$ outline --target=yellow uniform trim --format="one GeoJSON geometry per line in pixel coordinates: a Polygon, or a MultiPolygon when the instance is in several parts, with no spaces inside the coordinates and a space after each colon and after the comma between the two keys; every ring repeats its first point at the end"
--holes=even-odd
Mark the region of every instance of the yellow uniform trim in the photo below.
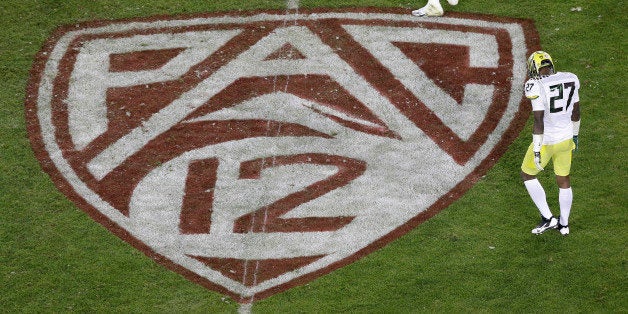
{"type": "MultiPolygon", "coordinates": [[[[544,169],[551,159],[553,160],[554,173],[559,176],[568,176],[570,173],[572,158],[572,150],[575,149],[575,145],[572,139],[568,139],[559,143],[551,145],[543,145],[541,148],[541,165],[544,169]]],[[[534,160],[533,143],[531,143],[522,162],[521,169],[523,172],[529,175],[537,175],[540,171],[535,167],[534,160]]]]}

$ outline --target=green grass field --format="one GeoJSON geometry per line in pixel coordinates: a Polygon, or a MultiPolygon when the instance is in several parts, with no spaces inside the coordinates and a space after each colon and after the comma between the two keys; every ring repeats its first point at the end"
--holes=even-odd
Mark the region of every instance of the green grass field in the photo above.
{"type": "MultiPolygon", "coordinates": [[[[356,262],[309,283],[253,304],[253,313],[314,312],[318,313],[347,312],[397,313],[416,312],[495,312],[628,313],[627,223],[628,192],[624,185],[628,180],[626,81],[626,30],[628,11],[623,0],[575,1],[462,0],[456,8],[443,3],[445,10],[534,19],[543,49],[551,53],[558,69],[576,73],[581,79],[582,122],[579,151],[575,154],[572,175],[574,203],[570,220],[571,234],[566,238],[553,231],[538,237],[529,233],[537,222],[538,214],[519,179],[519,164],[530,141],[531,121],[493,169],[463,197],[430,220],[384,248],[356,262]]],[[[181,0],[126,0],[98,1],[11,0],[0,2],[0,71],[3,83],[0,92],[0,283],[0,312],[95,312],[236,313],[240,306],[230,299],[192,283],[157,264],[95,222],[62,195],[39,166],[28,141],[24,115],[25,89],[33,58],[51,32],[59,25],[95,20],[220,11],[285,8],[285,0],[213,1],[181,0]]],[[[382,6],[412,9],[424,5],[424,1],[392,0],[301,0],[301,8],[382,6]]],[[[551,208],[557,208],[557,191],[551,170],[539,177],[547,190],[551,208]]]]}

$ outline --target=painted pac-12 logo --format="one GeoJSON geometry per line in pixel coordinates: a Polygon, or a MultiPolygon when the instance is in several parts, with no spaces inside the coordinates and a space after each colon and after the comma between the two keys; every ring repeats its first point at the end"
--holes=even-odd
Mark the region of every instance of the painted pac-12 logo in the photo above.
{"type": "Polygon", "coordinates": [[[339,11],[254,12],[92,23],[58,28],[39,53],[32,70],[26,104],[30,140],[41,163],[61,191],[99,223],[152,258],[197,283],[245,303],[264,298],[306,282],[352,262],[398,238],[460,197],[496,162],[523,127],[527,112],[522,105],[526,55],[538,47],[538,37],[530,21],[456,14],[424,21],[398,9],[352,9],[339,11]]]}

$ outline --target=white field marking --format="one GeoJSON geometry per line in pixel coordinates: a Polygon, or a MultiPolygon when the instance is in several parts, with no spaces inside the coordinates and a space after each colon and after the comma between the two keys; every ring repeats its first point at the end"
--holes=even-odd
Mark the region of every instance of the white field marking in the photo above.
{"type": "Polygon", "coordinates": [[[421,29],[402,27],[376,26],[347,25],[343,27],[391,71],[399,81],[429,108],[449,127],[463,140],[468,140],[485,118],[489,107],[492,104],[494,85],[467,84],[464,88],[464,95],[462,106],[458,106],[455,100],[447,93],[441,89],[420,69],[418,65],[406,57],[402,51],[393,44],[393,42],[426,43],[435,43],[457,45],[462,45],[469,48],[470,62],[470,67],[487,68],[492,68],[497,71],[499,55],[498,45],[494,35],[435,29],[421,29]]]}
{"type": "Polygon", "coordinates": [[[250,303],[241,303],[239,306],[238,310],[238,314],[251,314],[252,308],[252,302],[250,303]]]}
{"type": "Polygon", "coordinates": [[[299,8],[299,0],[287,0],[287,4],[286,5],[289,10],[298,10],[299,8]]]}
{"type": "Polygon", "coordinates": [[[227,31],[209,31],[168,34],[137,35],[127,38],[115,38],[99,39],[87,42],[81,47],[72,71],[70,81],[67,100],[69,131],[77,150],[83,149],[92,141],[106,131],[108,126],[106,98],[106,93],[109,88],[147,84],[173,80],[179,78],[192,67],[208,57],[231,38],[237,35],[240,31],[229,30],[227,31]],[[184,48],[185,50],[158,69],[145,71],[109,72],[109,55],[130,52],[173,48],[184,48]]]}
{"type": "MultiPolygon", "coordinates": [[[[298,10],[298,0],[287,0],[287,5],[286,19],[284,19],[284,27],[286,27],[288,22],[289,10],[298,10]]],[[[253,275],[253,285],[257,285],[257,277],[259,270],[259,261],[255,261],[255,267],[253,275]]],[[[268,218],[268,210],[269,209],[265,208],[264,213],[264,220],[262,226],[262,231],[265,232],[268,218]]],[[[286,81],[283,91],[284,93],[287,92],[290,78],[288,74],[286,81]]],[[[248,258],[245,262],[243,278],[246,279],[246,275],[248,267],[246,267],[249,262],[248,258]]],[[[278,91],[275,89],[277,88],[276,84],[279,73],[273,79],[274,82],[273,87],[273,93],[278,91]]],[[[266,185],[261,188],[268,191],[274,188],[270,185],[266,185]]],[[[263,197],[258,197],[258,208],[262,205],[263,201],[263,197]]],[[[250,229],[251,231],[255,223],[255,214],[251,220],[251,224],[250,229]]],[[[271,119],[268,119],[267,126],[267,130],[270,130],[270,125],[271,119]]],[[[250,304],[254,303],[254,294],[250,299],[250,304]]],[[[248,312],[250,313],[250,308],[248,308],[248,312]]],[[[263,162],[267,162],[265,158],[263,162]]],[[[296,19],[294,22],[296,26],[296,19]]],[[[281,123],[279,127],[281,129],[281,123]]],[[[264,168],[264,165],[261,166],[264,168]]]]}
{"type": "Polygon", "coordinates": [[[314,33],[304,26],[290,26],[279,29],[262,39],[222,68],[145,121],[142,126],[136,128],[108,147],[88,163],[88,169],[97,179],[101,179],[153,139],[181,121],[191,112],[202,105],[209,99],[241,77],[310,74],[321,74],[330,76],[364,104],[369,104],[370,109],[387,125],[403,137],[421,137],[420,131],[406,118],[400,116],[397,109],[371,85],[358,74],[314,33]],[[267,56],[285,45],[289,43],[305,55],[307,59],[291,60],[278,60],[264,61],[267,56]]]}
{"type": "MultiPolygon", "coordinates": [[[[208,99],[237,79],[232,74],[242,73],[242,70],[229,73],[224,70],[230,67],[227,65],[210,77],[153,116],[142,126],[137,128],[102,152],[88,164],[89,171],[98,179],[102,179],[107,174],[151,140],[179,122],[184,116],[204,103],[204,99],[208,99]]],[[[471,25],[494,27],[505,26],[496,23],[481,21],[486,24],[479,24],[472,20],[471,25]]],[[[267,73],[267,75],[284,74],[289,76],[290,69],[280,67],[275,73],[267,73]]],[[[521,32],[521,26],[517,24],[506,24],[506,28],[515,31],[521,32]]],[[[526,49],[513,46],[513,52],[516,56],[526,49]]],[[[339,17],[339,14],[325,13],[319,17],[339,17]]],[[[384,16],[392,20],[393,15],[381,14],[372,14],[376,17],[384,16]]],[[[524,71],[523,67],[516,64],[513,72],[524,71]],[[516,68],[518,65],[521,69],[516,68]]],[[[309,74],[307,68],[292,74],[309,74]]],[[[361,20],[365,19],[365,15],[358,15],[354,17],[361,20]]],[[[513,34],[513,40],[524,36],[517,34],[513,34]]],[[[305,17],[316,19],[320,15],[311,15],[305,17]]],[[[453,19],[451,24],[457,24],[460,19],[453,19]]],[[[283,17],[282,21],[286,21],[286,15],[275,17],[283,17]]],[[[398,15],[396,20],[406,20],[398,15]]],[[[258,72],[251,75],[263,75],[258,72]]],[[[254,15],[250,20],[257,20],[254,15]]],[[[255,67],[247,65],[254,71],[255,67]]],[[[306,43],[303,49],[309,48],[306,43]]],[[[354,77],[349,80],[355,82],[354,77]]],[[[511,93],[516,93],[513,88],[511,93]]],[[[348,16],[354,16],[350,12],[348,16]]],[[[364,103],[370,103],[367,99],[364,103]]],[[[223,21],[224,18],[217,18],[223,21]]],[[[332,71],[337,70],[332,67],[332,71]]],[[[289,17],[297,16],[296,14],[289,17]]]]}
{"type": "MultiPolygon", "coordinates": [[[[151,119],[148,124],[137,129],[97,157],[99,157],[114,167],[118,165],[135,152],[132,151],[138,149],[128,141],[135,137],[143,145],[156,136],[164,131],[159,128],[155,129],[153,123],[158,121],[151,119]],[[148,129],[148,132],[143,131],[148,129]],[[121,155],[119,152],[123,152],[121,155]],[[102,155],[106,154],[110,156],[102,155]]],[[[114,168],[102,167],[98,166],[96,160],[90,162],[90,170],[96,177],[101,179],[114,168]]],[[[302,16],[299,14],[289,15],[295,18],[299,17],[314,19],[329,17],[340,17],[339,13],[324,13],[320,14],[314,14],[307,16],[302,16]]],[[[386,18],[396,20],[407,20],[409,19],[392,14],[371,14],[376,18],[386,18]]],[[[492,22],[480,21],[485,24],[477,24],[480,22],[470,22],[471,25],[475,24],[479,26],[490,27],[499,27],[504,28],[504,25],[492,22]]],[[[350,18],[353,17],[360,20],[364,20],[369,14],[354,14],[350,13],[345,15],[350,18]]],[[[506,28],[515,31],[521,32],[521,26],[517,24],[505,24],[506,28]]],[[[179,111],[175,108],[181,106],[173,106],[174,103],[162,111],[163,115],[168,115],[170,110],[179,111]]],[[[273,16],[265,16],[271,20],[281,18],[282,21],[286,21],[287,15],[271,15],[273,16]]],[[[445,18],[442,20],[450,20],[451,24],[460,24],[467,20],[455,19],[449,19],[445,18]]],[[[253,21],[259,20],[266,15],[262,15],[249,17],[253,21]]],[[[217,20],[228,21],[230,18],[217,18],[217,20]]],[[[519,51],[513,45],[513,52],[519,53],[519,51]]],[[[512,38],[523,37],[522,35],[517,34],[512,38]]],[[[190,106],[196,108],[197,104],[193,102],[190,106]]],[[[170,120],[178,118],[176,114],[170,120]]],[[[94,29],[93,32],[98,32],[99,29],[94,29]]],[[[175,125],[171,123],[168,127],[175,125]]],[[[189,93],[188,96],[195,96],[189,93]]],[[[516,74],[518,69],[514,69],[516,74]]],[[[124,28],[125,24],[120,27],[124,28]]],[[[199,92],[196,88],[194,91],[199,92]]],[[[208,93],[202,93],[207,95],[208,93]]]]}
{"type": "MultiPolygon", "coordinates": [[[[432,170],[420,168],[397,173],[396,182],[405,182],[410,191],[402,191],[403,186],[391,185],[385,189],[391,195],[385,204],[383,199],[374,204],[365,204],[360,209],[369,209],[374,206],[383,213],[375,217],[360,217],[345,230],[332,236],[333,243],[319,238],[322,234],[313,234],[311,238],[298,239],[319,246],[338,248],[336,252],[294,272],[287,273],[253,287],[247,287],[207,268],[206,266],[178,251],[167,250],[151,245],[151,249],[202,277],[242,296],[250,296],[285,283],[305,274],[317,271],[352,255],[426,209],[432,202],[428,193],[446,193],[451,187],[449,183],[441,182],[441,186],[430,186],[418,185],[422,190],[416,190],[412,186],[416,177],[427,178],[435,174],[432,170]],[[402,207],[396,206],[395,199],[400,192],[418,195],[402,207]],[[355,239],[355,235],[364,230],[372,231],[370,237],[355,239]]],[[[245,17],[214,17],[185,20],[146,22],[134,22],[126,24],[115,24],[69,32],[59,39],[51,52],[42,74],[38,92],[37,115],[41,128],[42,142],[52,162],[67,182],[84,200],[117,225],[126,230],[134,237],[143,241],[148,241],[140,233],[144,230],[136,228],[137,221],[123,215],[87,186],[64,157],[55,137],[55,126],[52,122],[51,100],[54,80],[58,75],[60,61],[76,37],[85,34],[95,34],[208,24],[233,23],[243,23],[285,20],[285,15],[267,14],[245,17]]],[[[510,125],[518,108],[522,93],[516,88],[525,82],[525,62],[527,49],[521,24],[492,22],[482,20],[442,17],[438,21],[451,25],[503,29],[509,34],[513,44],[514,73],[508,106],[502,119],[484,144],[461,171],[456,170],[454,181],[463,178],[482,162],[501,138],[505,129],[510,125]]],[[[228,254],[227,249],[233,249],[230,244],[240,244],[245,241],[280,245],[294,243],[286,234],[286,239],[274,239],[279,235],[251,235],[257,239],[243,237],[223,245],[222,238],[211,239],[211,234],[206,237],[187,237],[177,240],[184,244],[189,240],[200,244],[207,243],[216,246],[214,252],[218,254],[228,254]]],[[[191,152],[181,158],[205,158],[209,156],[223,156],[223,152],[232,152],[238,149],[249,153],[242,160],[256,158],[263,154],[273,153],[274,142],[255,141],[261,153],[253,153],[248,146],[253,142],[243,141],[235,146],[218,146],[191,152]]],[[[334,18],[362,20],[417,21],[407,14],[359,13],[329,13],[292,15],[291,17],[312,20],[334,18]]],[[[352,205],[344,197],[377,183],[377,179],[368,184],[359,180],[334,199],[317,199],[315,204],[305,204],[305,209],[323,210],[327,208],[341,213],[350,211],[352,205]]],[[[304,152],[297,150],[298,146],[307,147],[308,152],[329,153],[329,142],[306,139],[286,139],[284,146],[278,145],[286,154],[304,152]]],[[[403,154],[405,148],[409,154],[421,156],[425,159],[446,163],[435,152],[438,148],[430,149],[419,146],[417,151],[411,151],[414,147],[392,146],[389,150],[403,154]]],[[[359,158],[369,152],[357,145],[345,149],[338,145],[338,153],[359,158]]],[[[384,159],[372,159],[374,167],[384,159]]],[[[352,214],[358,215],[360,211],[356,209],[352,214]]],[[[378,190],[369,194],[382,193],[378,190]]]]}
{"type": "MultiPolygon", "coordinates": [[[[380,20],[385,20],[401,22],[417,22],[416,17],[408,14],[382,13],[356,13],[348,12],[344,13],[332,12],[326,12],[324,13],[295,13],[288,16],[284,14],[274,14],[262,13],[255,15],[244,17],[233,17],[229,16],[217,17],[197,18],[182,20],[167,20],[148,22],[133,22],[125,24],[114,24],[68,32],[62,37],[69,37],[73,39],[81,35],[125,32],[143,30],[177,27],[183,27],[203,25],[234,24],[245,24],[258,22],[271,21],[298,20],[300,19],[312,21],[328,19],[347,19],[359,21],[380,20]]],[[[524,37],[520,24],[514,23],[505,23],[459,18],[443,17],[439,17],[439,22],[444,24],[488,28],[496,28],[508,31],[510,35],[519,39],[524,37]]]]}
{"type": "Polygon", "coordinates": [[[260,96],[255,97],[229,108],[214,112],[192,119],[185,120],[186,123],[221,120],[227,121],[233,119],[266,119],[274,121],[300,124],[327,134],[335,133],[338,129],[337,124],[316,111],[365,126],[376,128],[381,126],[373,122],[353,117],[334,109],[320,104],[316,102],[304,99],[284,91],[275,91],[275,92],[260,96]],[[308,114],[307,110],[309,110],[314,114],[308,114]]]}

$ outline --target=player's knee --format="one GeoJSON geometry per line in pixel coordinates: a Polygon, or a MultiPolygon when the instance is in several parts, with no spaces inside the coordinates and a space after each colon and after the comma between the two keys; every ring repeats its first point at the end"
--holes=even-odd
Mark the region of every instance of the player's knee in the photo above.
{"type": "Polygon", "coordinates": [[[563,189],[570,188],[570,179],[568,175],[566,176],[561,176],[557,175],[556,177],[556,181],[558,186],[563,189]]]}
{"type": "Polygon", "coordinates": [[[523,181],[526,181],[531,180],[536,178],[536,176],[528,174],[523,171],[522,172],[521,170],[520,175],[523,181]]]}

